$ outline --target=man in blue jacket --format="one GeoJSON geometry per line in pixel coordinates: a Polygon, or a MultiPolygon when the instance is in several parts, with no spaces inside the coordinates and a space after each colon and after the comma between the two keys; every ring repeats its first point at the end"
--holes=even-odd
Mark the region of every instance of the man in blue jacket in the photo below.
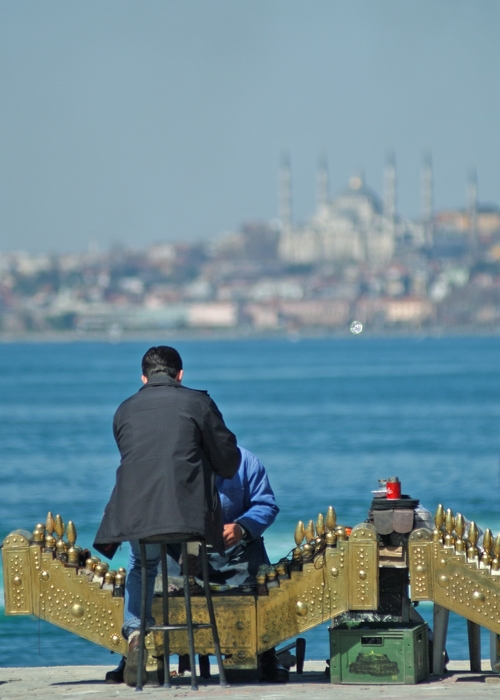
{"type": "Polygon", "coordinates": [[[229,479],[216,478],[216,484],[220,498],[224,523],[223,536],[225,548],[225,554],[211,553],[209,557],[211,568],[210,581],[233,585],[255,584],[255,576],[260,565],[270,563],[265,549],[262,534],[275,520],[279,510],[263,464],[257,457],[240,445],[241,461],[236,475],[229,479]]]}
{"type": "MultiPolygon", "coordinates": [[[[261,565],[270,563],[264,544],[263,533],[274,522],[279,511],[264,465],[255,455],[239,445],[241,461],[236,475],[230,479],[216,478],[216,484],[221,503],[224,524],[223,535],[225,550],[224,555],[214,552],[209,554],[210,580],[215,583],[244,586],[255,584],[257,571],[261,565]]],[[[288,680],[288,671],[280,666],[273,647],[261,655],[259,663],[261,679],[270,682],[284,682],[288,680]]],[[[179,671],[189,670],[189,655],[179,656],[179,671]]],[[[209,668],[207,656],[204,666],[209,668]]],[[[204,660],[200,655],[200,665],[204,660]]],[[[169,573],[172,568],[169,562],[169,573]]]]}

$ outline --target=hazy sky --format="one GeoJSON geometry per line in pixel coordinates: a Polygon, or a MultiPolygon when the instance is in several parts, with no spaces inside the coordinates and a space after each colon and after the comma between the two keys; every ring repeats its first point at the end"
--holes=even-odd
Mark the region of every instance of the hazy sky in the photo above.
{"type": "Polygon", "coordinates": [[[203,240],[239,226],[245,220],[276,217],[278,169],[281,153],[289,151],[292,165],[294,220],[305,220],[315,210],[317,161],[322,152],[328,155],[332,194],[343,188],[353,171],[364,169],[368,185],[381,193],[383,166],[388,150],[395,149],[398,171],[398,210],[413,217],[420,213],[420,169],[423,152],[433,152],[436,208],[464,206],[467,169],[477,166],[480,201],[500,203],[500,1],[489,0],[0,0],[0,250],[65,251],[86,250],[92,240],[104,249],[115,242],[137,247],[160,240],[203,240]]]}

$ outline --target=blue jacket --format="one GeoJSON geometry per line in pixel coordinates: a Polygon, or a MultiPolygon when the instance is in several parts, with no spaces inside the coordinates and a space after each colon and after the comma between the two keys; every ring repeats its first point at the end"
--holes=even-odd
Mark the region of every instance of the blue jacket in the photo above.
{"type": "Polygon", "coordinates": [[[216,486],[219,493],[223,514],[224,524],[238,522],[246,529],[251,539],[259,537],[275,520],[279,510],[263,464],[255,455],[240,446],[241,456],[241,463],[235,476],[229,479],[216,477],[216,486]]]}

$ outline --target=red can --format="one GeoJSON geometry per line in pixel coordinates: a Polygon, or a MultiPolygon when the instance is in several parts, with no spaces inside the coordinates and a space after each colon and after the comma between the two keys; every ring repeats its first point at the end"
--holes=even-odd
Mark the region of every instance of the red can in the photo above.
{"type": "Polygon", "coordinates": [[[401,483],[398,477],[390,477],[387,481],[386,485],[387,491],[387,499],[401,499],[401,483]]]}

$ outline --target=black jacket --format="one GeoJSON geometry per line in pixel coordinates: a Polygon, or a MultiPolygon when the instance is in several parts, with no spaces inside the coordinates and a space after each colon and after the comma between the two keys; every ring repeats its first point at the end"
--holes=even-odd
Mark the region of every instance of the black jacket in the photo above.
{"type": "Polygon", "coordinates": [[[165,374],[155,375],[135,394],[121,404],[114,417],[113,430],[121,457],[121,462],[116,475],[116,482],[93,545],[98,551],[110,555],[106,545],[159,534],[186,533],[201,535],[219,551],[223,551],[221,510],[214,477],[232,478],[237,471],[241,459],[234,434],[226,427],[220,412],[207,393],[187,388],[165,374]]]}

